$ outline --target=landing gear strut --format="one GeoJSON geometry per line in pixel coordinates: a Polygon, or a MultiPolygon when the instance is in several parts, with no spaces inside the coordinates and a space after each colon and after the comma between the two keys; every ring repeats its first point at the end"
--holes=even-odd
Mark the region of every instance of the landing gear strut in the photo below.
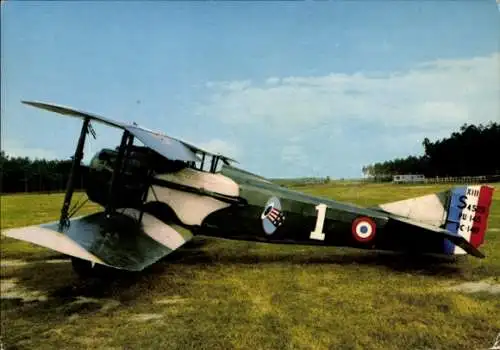
{"type": "Polygon", "coordinates": [[[110,273],[112,269],[107,267],[100,264],[94,263],[90,261],[74,257],[71,258],[72,267],[74,271],[80,278],[85,279],[91,278],[104,277],[105,275],[110,273]]]}
{"type": "Polygon", "coordinates": [[[79,277],[84,278],[95,277],[96,275],[97,269],[97,265],[87,260],[82,259],[74,257],[71,257],[71,259],[72,267],[74,271],[79,277]]]}
{"type": "Polygon", "coordinates": [[[75,257],[71,257],[71,261],[73,270],[78,276],[78,277],[82,279],[99,278],[97,279],[106,278],[111,278],[121,276],[120,272],[121,270],[111,267],[75,257]]]}

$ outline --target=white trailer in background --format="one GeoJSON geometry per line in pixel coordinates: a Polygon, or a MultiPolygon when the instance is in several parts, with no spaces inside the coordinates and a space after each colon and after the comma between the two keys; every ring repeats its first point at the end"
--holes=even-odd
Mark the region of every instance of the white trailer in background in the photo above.
{"type": "Polygon", "coordinates": [[[425,176],[421,174],[407,174],[403,175],[394,175],[393,178],[393,183],[420,183],[425,182],[425,176]]]}

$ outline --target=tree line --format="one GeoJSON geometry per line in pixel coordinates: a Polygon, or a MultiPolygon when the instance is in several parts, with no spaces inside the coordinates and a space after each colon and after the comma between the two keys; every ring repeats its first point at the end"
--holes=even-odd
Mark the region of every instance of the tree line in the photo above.
{"type": "MultiPolygon", "coordinates": [[[[390,178],[394,175],[401,174],[422,174],[428,177],[456,177],[467,176],[500,175],[500,158],[497,153],[500,149],[500,123],[492,122],[485,126],[481,124],[477,126],[465,124],[461,126],[459,131],[452,133],[450,137],[431,142],[427,137],[423,142],[424,154],[420,156],[410,156],[368,165],[362,168],[363,174],[372,178],[390,178]]],[[[72,160],[59,160],[31,159],[27,157],[11,157],[1,150],[0,155],[0,193],[27,192],[46,192],[63,191],[66,186],[71,166],[72,160]]],[[[75,183],[77,190],[85,187],[87,176],[86,168],[82,166],[82,171],[78,174],[75,183]]]]}
{"type": "MultiPolygon", "coordinates": [[[[31,159],[27,157],[11,157],[1,150],[0,155],[0,172],[1,176],[0,187],[1,193],[26,192],[46,192],[63,191],[66,187],[72,162],[72,160],[59,160],[31,159]]],[[[75,180],[76,189],[84,188],[87,173],[84,167],[75,180]]]]}
{"type": "Polygon", "coordinates": [[[422,174],[428,177],[458,177],[467,176],[500,175],[500,158],[497,153],[500,149],[500,124],[491,121],[488,125],[463,124],[458,132],[453,132],[450,137],[445,138],[432,142],[426,137],[422,143],[424,154],[420,156],[410,156],[364,166],[361,170],[365,176],[382,178],[400,174],[422,174]]]}

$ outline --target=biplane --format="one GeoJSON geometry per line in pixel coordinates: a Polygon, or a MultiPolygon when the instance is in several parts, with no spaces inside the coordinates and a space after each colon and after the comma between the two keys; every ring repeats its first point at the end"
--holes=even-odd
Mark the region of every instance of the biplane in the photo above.
{"type": "Polygon", "coordinates": [[[71,257],[74,269],[79,275],[90,276],[96,265],[131,271],[141,271],[182,246],[196,235],[213,236],[222,238],[283,244],[334,246],[439,255],[469,255],[485,258],[478,249],[483,243],[494,188],[484,185],[460,186],[441,192],[366,208],[325,198],[305,194],[283,187],[263,177],[244,170],[235,165],[236,161],[222,154],[208,151],[176,138],[141,127],[135,123],[129,124],[63,106],[38,102],[21,101],[28,105],[84,120],[76,147],[59,220],[54,222],[6,230],[4,235],[55,250],[71,257]],[[71,207],[75,177],[82,168],[83,150],[88,133],[96,137],[91,123],[99,123],[123,130],[120,144],[114,149],[101,149],[90,161],[85,191],[89,200],[100,205],[103,209],[93,214],[75,217],[78,207],[71,207]]]}

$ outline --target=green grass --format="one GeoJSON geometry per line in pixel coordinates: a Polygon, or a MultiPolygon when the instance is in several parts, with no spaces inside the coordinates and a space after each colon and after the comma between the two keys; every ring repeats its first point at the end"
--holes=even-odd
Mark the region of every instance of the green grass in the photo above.
{"type": "MultiPolygon", "coordinates": [[[[0,216],[0,226],[2,230],[9,228],[33,225],[58,220],[64,197],[63,193],[55,194],[34,194],[22,195],[18,194],[8,195],[3,195],[0,199],[1,207],[0,216]]],[[[29,260],[33,259],[38,260],[53,256],[59,256],[59,254],[50,250],[37,246],[25,243],[17,240],[7,239],[1,235],[1,253],[2,259],[9,259],[20,258],[25,260],[29,260]]],[[[87,204],[75,215],[87,214],[99,210],[99,206],[88,201],[87,204]]],[[[72,204],[76,204],[78,201],[86,199],[85,193],[74,193],[72,204]]]]}
{"type": "MultiPolygon", "coordinates": [[[[30,265],[2,267],[1,276],[3,282],[14,278],[25,293],[37,291],[47,294],[47,300],[23,303],[19,300],[2,298],[2,341],[6,349],[23,348],[82,348],[131,349],[148,348],[181,349],[484,349],[492,346],[500,327],[500,296],[486,293],[470,294],[446,290],[446,287],[467,281],[488,280],[500,284],[500,197],[498,184],[485,244],[481,249],[488,256],[483,260],[468,257],[457,261],[411,260],[404,256],[330,247],[281,246],[198,237],[183,248],[141,273],[121,275],[112,279],[83,282],[77,279],[68,263],[49,264],[40,260],[59,255],[47,250],[2,237],[2,259],[20,258],[32,261],[30,265]],[[141,314],[153,314],[158,318],[147,321],[135,320],[141,314]]],[[[304,192],[365,205],[401,199],[446,189],[449,185],[415,186],[367,184],[361,185],[328,184],[299,188],[304,192]]],[[[2,196],[2,228],[34,224],[57,219],[63,195],[2,196]]],[[[83,212],[95,212],[96,206],[88,205],[83,212]]]]}

